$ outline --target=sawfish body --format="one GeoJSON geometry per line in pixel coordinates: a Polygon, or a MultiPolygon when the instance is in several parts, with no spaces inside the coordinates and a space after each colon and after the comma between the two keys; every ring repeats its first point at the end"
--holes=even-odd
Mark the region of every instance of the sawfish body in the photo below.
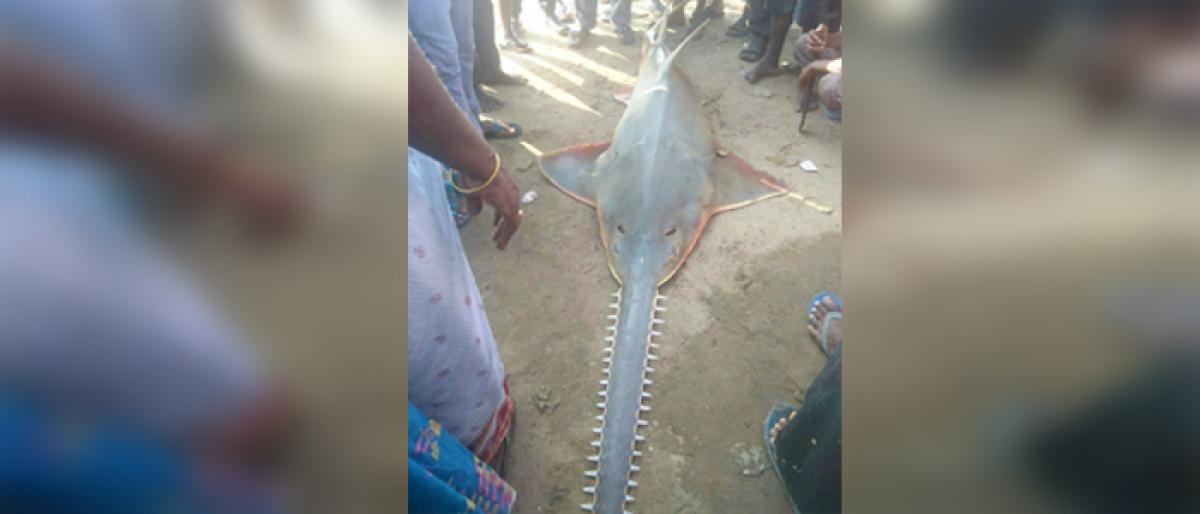
{"type": "Polygon", "coordinates": [[[587,458],[598,467],[585,473],[596,481],[583,489],[595,498],[580,507],[602,514],[624,514],[636,484],[632,476],[637,470],[638,444],[644,440],[638,429],[646,424],[640,414],[649,410],[649,379],[662,324],[660,287],[676,273],[698,241],[711,215],[788,192],[783,184],[722,149],[714,139],[693,86],[674,61],[696,30],[673,51],[667,51],[662,19],[647,40],[636,86],[611,141],[574,146],[544,155],[538,160],[544,174],[553,184],[576,199],[594,207],[611,272],[620,284],[613,303],[603,359],[605,366],[598,403],[596,452],[587,458]]]}

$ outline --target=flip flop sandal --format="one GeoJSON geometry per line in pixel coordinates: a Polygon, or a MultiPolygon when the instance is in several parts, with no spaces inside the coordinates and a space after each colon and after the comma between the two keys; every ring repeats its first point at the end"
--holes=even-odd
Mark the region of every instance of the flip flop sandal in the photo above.
{"type": "Polygon", "coordinates": [[[756,62],[761,59],[765,50],[766,41],[764,39],[754,36],[752,36],[750,40],[744,43],[742,50],[739,53],[739,58],[744,61],[749,62],[756,62]]]}
{"type": "MultiPolygon", "coordinates": [[[[821,350],[827,355],[830,353],[828,345],[828,336],[830,326],[833,320],[840,320],[844,317],[841,311],[830,312],[822,319],[819,342],[821,350]]],[[[813,297],[808,306],[806,313],[811,313],[814,308],[827,297],[833,300],[834,304],[840,308],[843,307],[842,301],[836,294],[826,291],[820,291],[813,297]]]]}
{"type": "Polygon", "coordinates": [[[483,129],[485,138],[490,139],[514,139],[523,136],[523,129],[518,123],[506,123],[495,120],[489,120],[487,121],[481,121],[480,125],[483,129]]]}
{"type": "Polygon", "coordinates": [[[770,433],[771,429],[777,422],[790,416],[797,411],[796,407],[789,404],[779,403],[774,406],[763,422],[763,441],[769,458],[777,476],[783,485],[785,491],[788,495],[794,514],[801,514],[795,498],[792,498],[790,491],[787,487],[785,479],[777,459],[776,449],[774,445],[771,441],[770,433]]]}

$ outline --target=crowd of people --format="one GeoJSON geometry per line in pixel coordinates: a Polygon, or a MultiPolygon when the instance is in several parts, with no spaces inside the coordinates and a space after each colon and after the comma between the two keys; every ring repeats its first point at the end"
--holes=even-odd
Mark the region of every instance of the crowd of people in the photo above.
{"type": "MultiPolygon", "coordinates": [[[[522,126],[482,115],[503,103],[485,92],[479,85],[521,85],[524,79],[506,74],[500,64],[501,50],[526,53],[534,51],[524,37],[519,0],[410,0],[409,231],[409,411],[410,509],[414,512],[510,512],[518,492],[503,479],[504,464],[516,414],[505,371],[481,298],[456,229],[481,213],[485,203],[493,208],[494,242],[503,251],[522,222],[518,193],[498,152],[486,140],[521,137],[522,126]],[[500,26],[503,40],[497,43],[496,25],[500,26]]],[[[795,506],[806,512],[840,511],[840,299],[823,292],[809,305],[810,333],[830,357],[828,366],[815,383],[803,408],[781,405],[772,410],[764,424],[764,442],[795,506]],[[815,448],[809,440],[838,441],[815,448]]],[[[750,37],[739,57],[756,63],[744,76],[751,82],[786,71],[799,72],[800,108],[822,106],[830,119],[841,120],[841,28],[839,0],[752,0],[727,33],[732,37],[750,37]],[[793,18],[805,30],[795,44],[793,65],[780,67],[780,54],[793,18]]],[[[631,24],[632,0],[611,0],[603,11],[596,0],[577,0],[569,7],[560,0],[539,1],[547,23],[569,48],[583,47],[600,19],[610,24],[619,44],[630,45],[640,41],[631,24]]],[[[661,16],[669,16],[667,25],[689,33],[711,19],[724,18],[723,0],[698,0],[687,17],[682,7],[655,0],[650,7],[661,16]]]]}

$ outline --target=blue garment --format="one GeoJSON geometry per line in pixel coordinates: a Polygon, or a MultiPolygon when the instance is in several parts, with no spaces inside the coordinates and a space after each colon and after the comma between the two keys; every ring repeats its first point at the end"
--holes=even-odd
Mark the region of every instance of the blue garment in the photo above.
{"type": "Polygon", "coordinates": [[[167,446],[158,444],[148,437],[123,429],[84,425],[75,420],[53,420],[29,406],[10,399],[0,398],[0,512],[39,514],[155,514],[165,512],[184,514],[203,514],[201,510],[187,500],[188,480],[180,458],[167,446]]]}
{"type": "Polygon", "coordinates": [[[516,491],[446,431],[436,421],[428,419],[418,408],[409,402],[408,419],[408,463],[409,511],[415,514],[508,514],[516,501],[516,491]]]}
{"type": "Polygon", "coordinates": [[[475,48],[473,26],[473,0],[410,0],[409,5],[409,31],[424,54],[434,67],[453,100],[477,128],[480,108],[474,87],[475,48]]]}
{"type": "MultiPolygon", "coordinates": [[[[409,4],[409,32],[437,72],[441,81],[460,110],[466,114],[470,122],[482,133],[479,117],[481,111],[474,87],[475,67],[474,7],[473,0],[411,0],[409,4]]],[[[447,182],[447,193],[456,225],[462,227],[470,218],[466,206],[465,195],[451,188],[447,182]]],[[[458,171],[451,171],[451,175],[457,175],[458,171]]]]}
{"type": "MultiPolygon", "coordinates": [[[[592,30],[597,24],[597,18],[598,0],[575,0],[574,4],[576,17],[578,18],[579,28],[585,30],[592,30]]],[[[613,25],[617,27],[630,27],[632,15],[632,0],[611,0],[608,7],[613,25]]]]}

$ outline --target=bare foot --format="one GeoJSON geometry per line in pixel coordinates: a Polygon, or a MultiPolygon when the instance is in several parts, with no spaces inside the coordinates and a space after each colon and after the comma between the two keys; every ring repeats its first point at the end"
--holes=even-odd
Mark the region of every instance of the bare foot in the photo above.
{"type": "Polygon", "coordinates": [[[762,78],[778,75],[780,71],[778,67],[770,64],[764,59],[757,62],[743,73],[743,77],[749,84],[754,84],[762,78]]]}
{"type": "Polygon", "coordinates": [[[769,438],[771,446],[774,446],[778,435],[786,425],[794,419],[797,413],[796,411],[792,411],[788,416],[789,417],[779,419],[771,428],[769,438]]]}
{"type": "MultiPolygon", "coordinates": [[[[826,296],[809,311],[809,320],[807,328],[810,336],[820,345],[822,328],[825,318],[831,313],[842,313],[842,308],[835,303],[831,297],[826,296]]],[[[822,344],[822,348],[827,348],[830,354],[842,345],[842,320],[840,316],[829,319],[829,325],[826,344],[822,344]]]]}

